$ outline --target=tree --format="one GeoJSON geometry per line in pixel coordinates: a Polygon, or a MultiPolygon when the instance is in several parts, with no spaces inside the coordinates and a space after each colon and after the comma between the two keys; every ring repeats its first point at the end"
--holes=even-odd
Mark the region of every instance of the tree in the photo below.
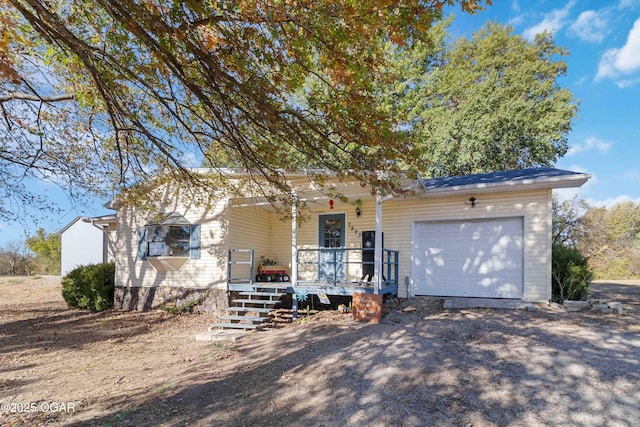
{"type": "Polygon", "coordinates": [[[573,300],[580,300],[587,294],[589,285],[593,277],[593,272],[589,267],[588,259],[584,255],[577,247],[583,234],[582,219],[588,207],[587,203],[576,196],[572,199],[561,202],[554,193],[552,204],[552,300],[561,303],[566,299],[573,300]]]}
{"type": "Polygon", "coordinates": [[[532,43],[515,34],[511,27],[489,22],[469,39],[461,38],[448,43],[446,29],[450,22],[444,22],[431,29],[431,43],[418,42],[413,47],[395,49],[397,73],[403,77],[387,96],[387,104],[399,122],[399,128],[406,130],[410,136],[412,153],[417,162],[412,166],[426,176],[459,175],[538,166],[550,166],[567,151],[567,137],[577,106],[572,94],[558,85],[558,78],[566,73],[566,63],[560,59],[567,54],[566,50],[557,46],[549,33],[539,34],[532,43]]]}
{"type": "Polygon", "coordinates": [[[552,209],[552,243],[561,245],[572,248],[576,248],[583,233],[581,219],[585,213],[589,208],[588,204],[582,199],[578,199],[577,195],[571,199],[560,202],[556,194],[553,194],[552,209]]]}
{"type": "Polygon", "coordinates": [[[609,208],[603,207],[589,209],[581,219],[581,232],[578,244],[578,248],[589,258],[589,263],[597,277],[610,279],[640,277],[640,204],[629,201],[617,204],[609,208]]]}
{"type": "MultiPolygon", "coordinates": [[[[131,201],[143,200],[148,192],[134,185],[151,175],[207,190],[230,184],[222,169],[204,179],[188,167],[203,163],[217,166],[219,158],[232,159],[285,201],[292,201],[283,172],[313,163],[341,175],[351,174],[376,187],[393,190],[394,182],[378,172],[395,170],[406,152],[388,117],[376,101],[375,82],[388,77],[384,43],[407,45],[424,38],[430,25],[441,16],[442,6],[457,3],[467,12],[475,12],[486,0],[391,0],[386,2],[338,0],[321,1],[286,1],[263,0],[202,2],[198,1],[164,2],[149,0],[48,1],[38,0],[7,0],[0,5],[0,74],[3,78],[0,97],[5,130],[14,134],[0,143],[0,171],[4,172],[3,190],[12,193],[25,175],[52,180],[64,187],[95,191],[115,189],[131,201]]],[[[28,202],[28,189],[18,187],[17,194],[28,202]]]]}
{"type": "Polygon", "coordinates": [[[47,233],[44,229],[40,228],[35,235],[27,238],[26,243],[27,248],[36,255],[34,263],[38,273],[45,274],[56,275],[60,273],[61,249],[61,237],[59,233],[47,233]]]}
{"type": "Polygon", "coordinates": [[[19,275],[30,275],[31,271],[31,258],[26,252],[26,250],[23,244],[19,242],[11,242],[0,248],[0,274],[12,276],[19,275]]]}

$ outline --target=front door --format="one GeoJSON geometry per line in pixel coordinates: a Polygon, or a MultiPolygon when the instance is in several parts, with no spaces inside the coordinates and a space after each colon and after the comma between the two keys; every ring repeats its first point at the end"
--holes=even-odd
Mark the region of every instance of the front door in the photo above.
{"type": "Polygon", "coordinates": [[[345,276],[344,251],[334,249],[340,249],[345,247],[345,214],[332,214],[328,215],[319,215],[319,248],[328,248],[325,250],[320,249],[319,260],[319,268],[318,273],[320,281],[338,282],[344,280],[345,276]]]}

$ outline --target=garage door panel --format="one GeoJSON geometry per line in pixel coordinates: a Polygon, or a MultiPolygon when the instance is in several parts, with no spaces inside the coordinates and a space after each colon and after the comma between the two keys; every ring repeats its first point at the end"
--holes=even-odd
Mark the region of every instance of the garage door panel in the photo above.
{"type": "Polygon", "coordinates": [[[464,253],[466,244],[467,243],[460,239],[452,239],[446,240],[440,244],[440,248],[447,253],[464,253]]]}
{"type": "Polygon", "coordinates": [[[443,259],[442,266],[440,272],[451,275],[452,274],[456,276],[462,276],[470,270],[468,263],[468,258],[451,258],[447,260],[443,259]]]}
{"type": "Polygon", "coordinates": [[[441,291],[450,290],[454,292],[459,293],[464,292],[465,286],[465,281],[461,279],[449,279],[441,282],[441,291]]]}
{"type": "Polygon", "coordinates": [[[414,247],[412,275],[415,295],[490,297],[497,298],[521,298],[523,291],[523,236],[522,217],[479,221],[435,222],[416,223],[414,230],[414,247]]]}

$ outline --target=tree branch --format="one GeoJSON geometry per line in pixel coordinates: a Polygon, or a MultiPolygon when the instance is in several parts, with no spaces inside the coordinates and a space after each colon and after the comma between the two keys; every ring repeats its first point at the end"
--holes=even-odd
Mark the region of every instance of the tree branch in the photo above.
{"type": "Polygon", "coordinates": [[[57,102],[71,100],[75,99],[75,95],[70,93],[53,96],[40,96],[36,94],[18,93],[14,92],[8,94],[4,96],[0,96],[0,104],[10,101],[19,100],[33,101],[44,102],[57,102]]]}

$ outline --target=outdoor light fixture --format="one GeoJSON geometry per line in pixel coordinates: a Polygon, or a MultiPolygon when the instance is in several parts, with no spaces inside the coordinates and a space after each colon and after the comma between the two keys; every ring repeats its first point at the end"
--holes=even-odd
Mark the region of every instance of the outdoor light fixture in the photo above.
{"type": "Polygon", "coordinates": [[[355,210],[356,216],[359,217],[361,216],[361,210],[359,206],[357,206],[355,210]]]}
{"type": "Polygon", "coordinates": [[[465,201],[466,204],[470,204],[472,208],[475,207],[476,203],[477,203],[477,199],[474,197],[470,197],[469,199],[465,201]]]}

